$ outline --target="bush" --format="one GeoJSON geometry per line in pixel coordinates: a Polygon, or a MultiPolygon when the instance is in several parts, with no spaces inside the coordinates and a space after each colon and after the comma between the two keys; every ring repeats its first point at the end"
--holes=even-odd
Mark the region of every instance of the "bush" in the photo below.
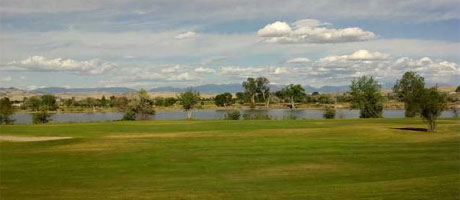
{"type": "Polygon", "coordinates": [[[46,110],[42,110],[36,113],[33,113],[32,117],[34,125],[35,124],[42,124],[47,123],[52,120],[50,119],[51,115],[52,114],[49,114],[46,110]]]}
{"type": "Polygon", "coordinates": [[[334,108],[330,106],[327,106],[324,112],[323,117],[326,119],[334,119],[336,114],[336,112],[334,108]]]}
{"type": "Polygon", "coordinates": [[[136,120],[136,113],[132,110],[128,110],[123,116],[122,120],[125,121],[132,121],[136,120]]]}
{"type": "Polygon", "coordinates": [[[229,120],[239,120],[241,115],[240,111],[236,110],[229,112],[224,115],[224,119],[229,120]]]}

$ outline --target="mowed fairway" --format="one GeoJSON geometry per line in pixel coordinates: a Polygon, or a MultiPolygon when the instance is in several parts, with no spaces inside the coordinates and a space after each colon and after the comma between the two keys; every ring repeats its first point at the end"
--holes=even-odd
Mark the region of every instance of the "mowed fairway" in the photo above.
{"type": "Polygon", "coordinates": [[[0,200],[12,199],[317,199],[459,199],[460,177],[460,121],[451,119],[440,120],[437,133],[394,129],[399,128],[425,128],[420,119],[360,119],[356,120],[238,121],[151,121],[0,126],[0,136],[60,136],[73,138],[63,140],[28,142],[0,142],[0,200]]]}

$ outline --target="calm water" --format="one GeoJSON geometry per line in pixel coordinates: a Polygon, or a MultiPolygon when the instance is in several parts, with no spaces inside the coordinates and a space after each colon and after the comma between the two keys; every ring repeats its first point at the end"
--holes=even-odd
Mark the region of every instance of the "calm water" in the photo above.
{"type": "MultiPolygon", "coordinates": [[[[120,120],[124,113],[114,112],[91,112],[89,113],[59,113],[52,115],[53,122],[88,122],[109,121],[120,120]]],[[[241,111],[242,114],[249,113],[258,113],[271,115],[275,119],[281,119],[286,118],[291,115],[295,115],[299,119],[319,119],[323,118],[323,110],[303,109],[296,110],[282,109],[272,109],[270,110],[249,110],[241,111]]],[[[193,119],[223,119],[224,115],[230,111],[218,110],[198,110],[193,113],[193,119]]],[[[151,119],[156,120],[163,120],[186,119],[186,113],[182,111],[157,111],[156,115],[151,116],[151,119]]],[[[336,114],[336,118],[359,118],[359,110],[352,110],[344,109],[342,110],[337,110],[336,114]]],[[[18,113],[13,115],[16,124],[28,124],[32,123],[32,119],[31,114],[23,113],[18,113]]],[[[404,110],[384,110],[384,118],[399,118],[404,117],[404,110]]],[[[450,118],[454,116],[453,111],[444,111],[441,116],[441,118],[450,118]]]]}

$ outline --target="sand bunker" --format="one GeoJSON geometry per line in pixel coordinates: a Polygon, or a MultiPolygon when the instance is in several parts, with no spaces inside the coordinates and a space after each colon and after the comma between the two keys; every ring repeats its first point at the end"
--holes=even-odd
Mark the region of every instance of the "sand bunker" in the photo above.
{"type": "Polygon", "coordinates": [[[21,142],[27,142],[44,141],[59,140],[66,139],[70,139],[73,137],[45,137],[47,136],[42,137],[38,137],[22,136],[0,136],[0,140],[6,141],[21,142]]]}

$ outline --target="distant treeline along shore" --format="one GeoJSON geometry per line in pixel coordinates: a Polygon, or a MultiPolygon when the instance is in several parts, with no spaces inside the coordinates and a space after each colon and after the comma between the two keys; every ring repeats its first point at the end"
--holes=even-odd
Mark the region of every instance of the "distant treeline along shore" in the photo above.
{"type": "Polygon", "coordinates": [[[302,108],[312,108],[325,109],[324,118],[334,118],[336,108],[360,109],[360,118],[375,118],[382,117],[383,108],[405,108],[405,117],[421,117],[428,125],[429,130],[434,130],[436,126],[435,122],[443,110],[452,109],[455,114],[460,104],[460,86],[456,88],[455,92],[441,92],[437,87],[427,88],[423,77],[414,72],[406,72],[394,85],[391,92],[382,92],[382,87],[373,77],[363,76],[352,80],[348,92],[332,93],[321,93],[317,91],[307,91],[300,84],[291,84],[272,92],[269,81],[266,77],[249,78],[241,84],[243,92],[217,94],[204,96],[195,90],[191,88],[175,96],[169,97],[153,97],[144,89],[124,95],[118,95],[102,96],[98,98],[93,97],[77,98],[73,96],[65,97],[59,97],[52,94],[48,94],[26,97],[21,100],[12,101],[6,97],[2,98],[0,103],[0,120],[2,124],[9,124],[14,123],[10,116],[15,112],[32,112],[34,123],[47,123],[54,112],[116,111],[125,113],[122,120],[146,120],[159,109],[182,109],[187,112],[188,119],[192,117],[193,109],[229,109],[226,119],[270,119],[270,116],[240,116],[239,109],[302,108]]]}

